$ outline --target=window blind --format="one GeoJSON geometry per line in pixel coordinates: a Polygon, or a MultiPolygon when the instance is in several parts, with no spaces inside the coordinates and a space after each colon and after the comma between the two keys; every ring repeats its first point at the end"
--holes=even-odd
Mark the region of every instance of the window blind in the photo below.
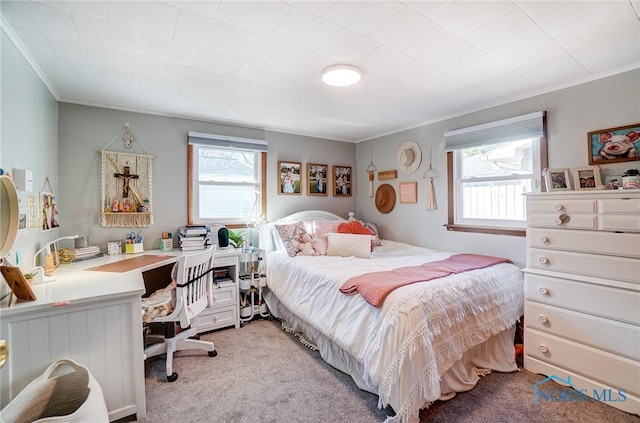
{"type": "Polygon", "coordinates": [[[257,151],[267,151],[268,143],[266,140],[262,140],[236,137],[221,135],[209,134],[189,131],[188,134],[188,143],[191,145],[197,145],[215,147],[250,150],[257,151]]]}
{"type": "Polygon", "coordinates": [[[531,138],[541,138],[544,134],[544,120],[546,112],[541,111],[531,113],[506,119],[454,130],[444,133],[445,147],[445,151],[453,151],[467,148],[531,138]]]}

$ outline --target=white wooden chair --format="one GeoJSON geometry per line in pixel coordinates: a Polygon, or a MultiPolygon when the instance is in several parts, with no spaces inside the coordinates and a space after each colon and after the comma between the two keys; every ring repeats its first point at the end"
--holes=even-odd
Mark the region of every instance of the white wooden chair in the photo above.
{"type": "Polygon", "coordinates": [[[173,352],[190,349],[201,349],[208,351],[209,357],[215,357],[217,353],[213,342],[199,340],[197,329],[191,322],[197,315],[207,307],[209,295],[208,291],[212,285],[213,275],[213,264],[216,245],[205,250],[192,254],[181,256],[177,264],[177,269],[175,295],[175,305],[173,311],[168,315],[154,317],[151,323],[164,323],[165,333],[160,342],[151,345],[145,348],[145,359],[166,353],[166,375],[169,382],[175,381],[179,375],[172,370],[173,352]],[[174,326],[179,323],[182,331],[176,334],[174,326]]]}

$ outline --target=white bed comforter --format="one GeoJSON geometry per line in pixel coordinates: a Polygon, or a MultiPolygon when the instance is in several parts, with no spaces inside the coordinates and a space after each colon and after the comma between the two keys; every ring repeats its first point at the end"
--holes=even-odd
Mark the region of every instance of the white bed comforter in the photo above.
{"type": "Polygon", "coordinates": [[[383,245],[374,251],[370,260],[352,257],[308,256],[289,257],[283,249],[269,254],[267,265],[268,288],[285,307],[351,355],[364,367],[364,378],[368,385],[377,387],[380,408],[391,404],[397,415],[387,420],[400,423],[417,422],[420,408],[440,397],[440,378],[454,362],[460,359],[464,352],[513,325],[523,313],[523,279],[520,269],[514,265],[505,263],[426,282],[420,282],[397,289],[388,296],[381,308],[375,308],[364,300],[359,294],[348,296],[339,292],[340,285],[349,278],[365,273],[421,264],[449,257],[452,253],[436,251],[391,241],[383,240],[383,245]]]}

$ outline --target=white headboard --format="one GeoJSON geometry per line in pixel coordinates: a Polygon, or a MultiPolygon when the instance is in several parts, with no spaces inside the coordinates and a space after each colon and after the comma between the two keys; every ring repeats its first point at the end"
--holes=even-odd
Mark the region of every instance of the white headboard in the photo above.
{"type": "Polygon", "coordinates": [[[265,251],[266,255],[267,255],[276,248],[273,241],[273,225],[276,223],[293,222],[297,222],[301,221],[306,222],[311,222],[315,220],[354,220],[354,213],[349,211],[347,219],[330,212],[319,210],[307,210],[294,213],[271,222],[266,222],[259,225],[259,248],[265,251]]]}

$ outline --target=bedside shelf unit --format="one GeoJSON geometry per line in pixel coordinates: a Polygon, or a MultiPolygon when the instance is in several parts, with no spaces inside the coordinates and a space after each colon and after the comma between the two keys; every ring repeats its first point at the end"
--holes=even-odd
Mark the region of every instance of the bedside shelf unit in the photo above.
{"type": "Polygon", "coordinates": [[[523,271],[525,275],[525,297],[524,368],[532,372],[566,379],[570,376],[572,386],[591,397],[603,400],[607,404],[633,414],[640,413],[640,190],[613,190],[609,191],[579,191],[527,194],[528,225],[527,230],[527,266],[523,271]]]}
{"type": "Polygon", "coordinates": [[[263,291],[266,287],[267,283],[266,277],[261,272],[262,268],[261,264],[264,257],[264,250],[255,249],[251,252],[247,252],[239,254],[240,269],[239,287],[240,295],[240,321],[244,323],[249,321],[257,316],[266,317],[270,317],[266,304],[263,299],[263,291]]]}
{"type": "Polygon", "coordinates": [[[233,326],[237,329],[240,327],[239,312],[239,293],[238,289],[239,271],[238,252],[232,250],[226,251],[224,250],[215,252],[214,263],[215,269],[227,268],[229,277],[232,281],[216,283],[215,279],[210,290],[209,306],[197,316],[196,323],[199,333],[207,332],[213,330],[233,326]]]}

